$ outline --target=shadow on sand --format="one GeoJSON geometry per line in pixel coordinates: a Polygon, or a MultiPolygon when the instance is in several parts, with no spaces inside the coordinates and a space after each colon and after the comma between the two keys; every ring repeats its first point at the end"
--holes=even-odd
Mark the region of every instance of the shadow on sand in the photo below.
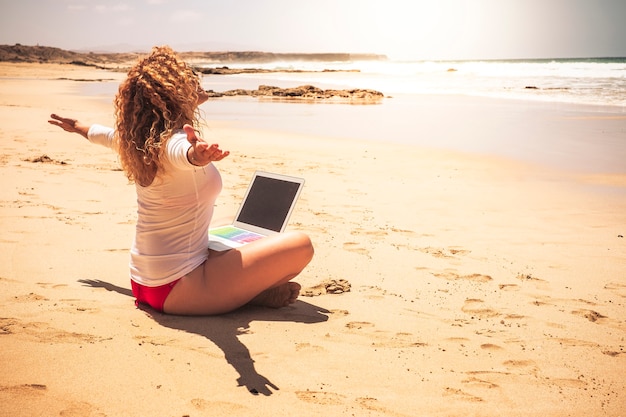
{"type": "MultiPolygon", "coordinates": [[[[139,308],[145,312],[162,326],[195,334],[205,337],[214,343],[224,352],[226,360],[239,373],[238,385],[246,387],[251,394],[271,395],[273,390],[280,389],[267,378],[256,371],[253,360],[248,349],[237,337],[241,334],[245,334],[252,321],[269,321],[302,323],[311,324],[324,322],[328,320],[329,311],[298,299],[292,306],[279,309],[272,309],[260,307],[244,307],[234,312],[217,316],[208,316],[198,317],[169,315],[160,313],[147,306],[140,305],[139,308]]],[[[133,297],[131,290],[101,280],[78,280],[83,284],[95,288],[103,288],[126,296],[133,297]]]]}

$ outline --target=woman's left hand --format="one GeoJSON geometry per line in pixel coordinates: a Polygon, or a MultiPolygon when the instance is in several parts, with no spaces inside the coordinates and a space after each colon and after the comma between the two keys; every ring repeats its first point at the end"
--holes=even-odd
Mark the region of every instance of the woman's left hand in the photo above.
{"type": "Polygon", "coordinates": [[[193,165],[202,166],[207,165],[212,162],[220,161],[229,155],[229,151],[223,151],[220,149],[218,144],[214,144],[210,145],[202,139],[197,137],[196,133],[192,126],[186,123],[183,127],[183,129],[187,135],[187,140],[190,142],[191,146],[188,151],[188,159],[193,165]]]}

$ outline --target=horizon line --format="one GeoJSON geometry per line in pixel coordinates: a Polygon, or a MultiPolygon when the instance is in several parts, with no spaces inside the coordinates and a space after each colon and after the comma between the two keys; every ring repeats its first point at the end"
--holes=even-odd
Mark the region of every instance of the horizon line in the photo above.
{"type": "MultiPolygon", "coordinates": [[[[390,58],[390,54],[377,52],[347,52],[343,51],[307,52],[277,52],[269,50],[253,49],[193,49],[189,50],[179,49],[171,46],[174,51],[179,54],[198,53],[254,53],[284,55],[331,55],[335,54],[371,56],[377,56],[389,61],[406,62],[457,62],[480,61],[539,61],[562,60],[576,61],[577,60],[599,60],[626,59],[626,55],[604,56],[558,56],[526,57],[506,58],[502,57],[494,58],[479,57],[469,58],[438,58],[416,57],[404,57],[390,58]]],[[[34,45],[28,45],[17,42],[13,44],[1,44],[0,46],[17,46],[34,47],[55,48],[75,53],[86,54],[92,53],[97,54],[149,54],[153,46],[149,47],[139,47],[124,51],[109,49],[105,46],[93,48],[66,48],[55,46],[38,44],[34,45]]]]}

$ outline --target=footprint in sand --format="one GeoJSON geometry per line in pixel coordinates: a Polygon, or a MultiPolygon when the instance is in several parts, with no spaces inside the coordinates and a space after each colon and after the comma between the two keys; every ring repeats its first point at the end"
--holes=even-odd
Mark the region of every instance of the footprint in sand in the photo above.
{"type": "Polygon", "coordinates": [[[41,395],[47,391],[47,386],[40,384],[23,384],[21,385],[0,385],[0,392],[7,392],[7,393],[21,396],[28,395],[41,395]]]}
{"type": "Polygon", "coordinates": [[[308,225],[306,227],[303,223],[297,222],[295,222],[290,224],[290,228],[303,231],[306,230],[306,232],[310,234],[317,233],[321,235],[329,235],[328,228],[325,227],[308,225]]]}
{"type": "Polygon", "coordinates": [[[484,301],[479,299],[467,299],[464,304],[461,310],[466,313],[479,318],[489,318],[498,316],[501,314],[496,311],[484,305],[484,301]]]}
{"type": "Polygon", "coordinates": [[[535,277],[530,274],[521,273],[517,275],[517,279],[518,279],[524,282],[530,282],[534,284],[539,289],[548,289],[548,282],[545,280],[535,277]]]}
{"type": "Polygon", "coordinates": [[[459,389],[452,388],[447,386],[444,391],[444,396],[449,396],[462,401],[473,402],[483,402],[484,400],[480,397],[470,394],[459,389]]]}
{"type": "Polygon", "coordinates": [[[44,154],[42,156],[29,158],[24,159],[25,162],[38,163],[49,163],[63,165],[67,165],[67,162],[63,161],[58,161],[49,157],[48,155],[44,154]]]}
{"type": "Polygon", "coordinates": [[[93,314],[98,313],[102,310],[98,307],[93,307],[87,306],[85,301],[81,300],[71,299],[62,299],[63,306],[58,308],[57,311],[70,312],[84,312],[93,314]]]}
{"type": "Polygon", "coordinates": [[[382,348],[404,348],[423,347],[427,346],[427,343],[417,341],[414,335],[410,333],[405,332],[401,332],[390,335],[384,333],[384,332],[380,332],[375,336],[380,338],[379,340],[372,342],[372,346],[382,348]]]}
{"type": "Polygon", "coordinates": [[[378,399],[370,397],[361,397],[356,399],[355,398],[355,402],[365,409],[369,411],[373,411],[380,415],[390,416],[405,417],[405,414],[401,414],[392,410],[381,405],[378,399]]]}
{"type": "Polygon", "coordinates": [[[329,310],[332,315],[342,316],[346,316],[350,314],[348,310],[338,309],[333,309],[329,310]]]}
{"type": "Polygon", "coordinates": [[[415,231],[403,229],[399,229],[394,227],[391,227],[390,229],[393,233],[397,234],[401,234],[407,236],[413,237],[418,235],[415,231]]]}
{"type": "Polygon", "coordinates": [[[461,344],[461,345],[470,341],[471,340],[465,337],[450,337],[445,339],[446,340],[455,343],[461,344]]]}
{"type": "Polygon", "coordinates": [[[499,287],[500,290],[507,291],[515,291],[519,290],[519,286],[516,284],[500,284],[499,287]]]}
{"type": "Polygon", "coordinates": [[[578,379],[564,378],[549,378],[550,384],[556,385],[561,388],[565,387],[570,388],[584,388],[588,385],[587,382],[578,379]]]}
{"type": "Polygon", "coordinates": [[[69,285],[65,284],[59,284],[43,282],[37,282],[36,284],[43,288],[47,289],[52,288],[54,289],[65,288],[69,285]]]}
{"type": "Polygon", "coordinates": [[[191,403],[194,408],[201,411],[210,411],[212,415],[230,415],[234,412],[239,411],[247,411],[251,414],[253,414],[250,409],[240,404],[231,402],[219,401],[211,401],[199,398],[191,399],[191,403]]]}
{"type": "Polygon", "coordinates": [[[531,360],[508,360],[504,362],[503,361],[503,365],[508,368],[535,368],[535,362],[531,360]]]}
{"type": "Polygon", "coordinates": [[[34,293],[31,293],[27,294],[13,297],[13,301],[23,303],[42,301],[49,301],[49,299],[43,296],[34,293]]]}
{"type": "Polygon", "coordinates": [[[603,350],[602,353],[608,356],[616,357],[617,356],[624,354],[626,355],[626,352],[622,351],[615,351],[603,350]]]}
{"type": "Polygon", "coordinates": [[[369,250],[361,246],[360,245],[359,243],[355,242],[346,242],[343,244],[343,248],[348,251],[353,252],[364,255],[369,255],[369,250]]]}
{"type": "Polygon", "coordinates": [[[480,388],[485,388],[490,389],[497,388],[500,386],[496,384],[486,380],[481,379],[474,377],[469,377],[468,379],[461,381],[462,383],[467,385],[471,387],[480,388]]]}
{"type": "Polygon", "coordinates": [[[602,319],[606,319],[607,317],[595,311],[591,310],[583,309],[579,309],[581,310],[576,310],[572,311],[572,314],[583,317],[585,318],[591,322],[602,322],[601,318],[602,319]]]}
{"type": "Polygon", "coordinates": [[[371,346],[381,348],[405,348],[422,347],[427,346],[427,344],[416,339],[416,338],[412,333],[404,332],[399,332],[395,333],[384,331],[374,330],[376,331],[366,331],[375,327],[374,323],[368,322],[353,321],[346,324],[345,327],[351,330],[356,334],[363,334],[367,333],[368,342],[371,346]]]}
{"type": "Polygon", "coordinates": [[[326,212],[320,212],[322,211],[318,212],[313,212],[314,215],[322,219],[330,221],[342,221],[338,217],[326,212]]]}
{"type": "Polygon", "coordinates": [[[92,416],[99,415],[104,416],[105,414],[99,412],[98,408],[91,404],[86,402],[76,402],[71,404],[66,408],[60,412],[60,416],[65,417],[75,417],[92,416]]]}
{"type": "Polygon", "coordinates": [[[504,349],[498,345],[486,343],[488,344],[481,344],[481,349],[489,351],[498,351],[504,349]]]}
{"type": "Polygon", "coordinates": [[[556,342],[563,346],[580,347],[598,347],[600,346],[597,342],[586,341],[581,339],[569,338],[551,338],[548,340],[556,342]]]}
{"type": "Polygon", "coordinates": [[[326,350],[321,346],[317,345],[313,345],[309,343],[298,343],[295,348],[297,352],[305,352],[309,353],[316,352],[321,352],[326,350]]]}
{"type": "Polygon", "coordinates": [[[471,252],[470,251],[454,247],[446,248],[440,248],[426,247],[424,248],[419,248],[420,251],[431,255],[437,258],[452,258],[458,255],[465,255],[471,252]]]}
{"type": "Polygon", "coordinates": [[[322,405],[340,405],[344,403],[346,398],[345,396],[340,394],[328,392],[318,391],[296,391],[296,395],[298,399],[305,402],[317,404],[322,405]]]}
{"type": "Polygon", "coordinates": [[[143,346],[141,345],[148,344],[155,346],[172,346],[178,341],[175,339],[164,337],[158,337],[144,336],[140,335],[133,338],[138,341],[138,345],[143,346]]]}
{"type": "Polygon", "coordinates": [[[349,329],[356,329],[358,330],[366,328],[371,328],[375,325],[369,322],[348,322],[345,327],[349,329]]]}
{"type": "Polygon", "coordinates": [[[94,343],[109,339],[102,338],[94,335],[73,332],[69,332],[51,327],[47,323],[37,322],[23,322],[19,320],[10,318],[0,318],[0,334],[9,334],[37,338],[40,342],[49,343],[94,343]]]}
{"type": "Polygon", "coordinates": [[[611,291],[617,295],[621,297],[626,298],[626,284],[624,284],[617,282],[610,282],[610,283],[605,284],[604,289],[611,291]]]}
{"type": "Polygon", "coordinates": [[[433,273],[434,276],[445,279],[450,280],[467,280],[476,282],[480,282],[482,283],[491,281],[493,279],[488,275],[480,274],[476,274],[462,275],[454,270],[446,270],[441,273],[433,273]]]}
{"type": "Polygon", "coordinates": [[[352,236],[353,235],[362,235],[378,237],[383,237],[387,235],[388,234],[386,231],[382,230],[367,230],[359,228],[350,232],[352,236]]]}
{"type": "Polygon", "coordinates": [[[385,298],[388,294],[387,291],[377,286],[362,286],[359,290],[359,292],[363,292],[367,293],[364,296],[369,299],[376,300],[381,300],[385,298]]]}
{"type": "Polygon", "coordinates": [[[314,286],[306,288],[301,291],[301,295],[309,297],[317,296],[325,294],[341,294],[346,292],[350,292],[351,288],[350,282],[344,279],[328,279],[314,286]]]}

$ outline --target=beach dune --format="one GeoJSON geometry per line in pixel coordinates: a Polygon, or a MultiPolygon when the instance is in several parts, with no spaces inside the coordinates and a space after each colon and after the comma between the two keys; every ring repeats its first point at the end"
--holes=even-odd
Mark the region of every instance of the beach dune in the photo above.
{"type": "MultiPolygon", "coordinates": [[[[288,228],[309,233],[316,248],[315,258],[299,279],[305,294],[292,307],[277,310],[249,308],[218,317],[175,317],[134,306],[128,275],[128,253],[134,231],[135,195],[114,154],[47,124],[50,112],[94,123],[113,124],[111,98],[81,94],[83,83],[121,80],[124,74],[67,65],[1,63],[0,68],[0,176],[0,218],[2,233],[0,246],[0,414],[10,416],[230,415],[281,416],[358,415],[379,416],[621,416],[626,408],[626,172],[587,174],[481,155],[407,145],[342,139],[329,135],[308,135],[246,128],[234,122],[214,122],[208,113],[206,136],[232,152],[219,166],[225,187],[215,209],[216,222],[233,216],[253,171],[259,169],[306,177],[306,184],[288,228]]],[[[572,126],[597,126],[597,114],[572,126]]]]}

